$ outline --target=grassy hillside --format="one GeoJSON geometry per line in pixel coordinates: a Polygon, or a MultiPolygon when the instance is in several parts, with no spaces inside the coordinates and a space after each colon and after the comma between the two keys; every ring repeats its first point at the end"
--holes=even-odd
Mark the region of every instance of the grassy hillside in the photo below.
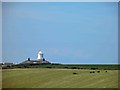
{"type": "Polygon", "coordinates": [[[3,80],[2,84],[3,88],[117,88],[118,86],[118,71],[116,70],[107,70],[107,73],[106,70],[88,70],[72,69],[43,69],[37,68],[39,69],[3,69],[2,74],[3,72],[3,80]],[[94,71],[94,73],[89,73],[92,72],[94,71]],[[99,73],[96,71],[100,71],[99,73]]]}
{"type": "Polygon", "coordinates": [[[100,64],[96,65],[98,64],[18,64],[20,65],[6,66],[1,68],[5,69],[9,69],[12,68],[10,69],[15,68],[52,68],[67,69],[85,69],[98,70],[96,69],[101,70],[116,70],[120,69],[120,65],[115,64],[117,65],[111,64],[106,65],[108,64],[102,64],[104,65],[100,64]]]}

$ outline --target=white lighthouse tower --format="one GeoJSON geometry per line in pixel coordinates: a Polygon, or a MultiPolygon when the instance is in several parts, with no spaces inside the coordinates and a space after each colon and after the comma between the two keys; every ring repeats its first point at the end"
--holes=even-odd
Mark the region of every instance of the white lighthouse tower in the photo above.
{"type": "Polygon", "coordinates": [[[38,58],[36,59],[40,60],[43,60],[43,55],[42,51],[39,51],[38,54],[38,58]]]}

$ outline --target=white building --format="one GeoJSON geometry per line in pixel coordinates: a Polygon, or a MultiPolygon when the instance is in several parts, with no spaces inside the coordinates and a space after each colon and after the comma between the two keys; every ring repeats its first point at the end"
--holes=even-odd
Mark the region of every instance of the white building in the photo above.
{"type": "Polygon", "coordinates": [[[25,61],[20,64],[50,64],[50,62],[46,60],[43,56],[43,52],[41,51],[39,51],[38,54],[37,60],[32,60],[29,58],[25,61]]]}
{"type": "Polygon", "coordinates": [[[42,51],[39,51],[38,54],[38,58],[36,59],[41,60],[43,59],[43,55],[42,51]]]}

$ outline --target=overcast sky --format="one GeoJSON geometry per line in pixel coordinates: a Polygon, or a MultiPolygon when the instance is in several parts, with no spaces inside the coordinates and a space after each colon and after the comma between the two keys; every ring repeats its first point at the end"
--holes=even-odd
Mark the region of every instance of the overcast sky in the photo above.
{"type": "Polygon", "coordinates": [[[3,62],[12,62],[19,63],[25,60],[29,57],[32,59],[37,59],[37,54],[39,50],[43,51],[44,55],[44,57],[48,60],[52,62],[80,64],[113,64],[118,63],[118,4],[119,3],[115,2],[109,3],[111,2],[103,3],[97,2],[85,3],[81,2],[77,3],[64,3],[66,2],[60,3],[61,2],[56,3],[50,2],[52,3],[41,3],[43,2],[35,3],[21,3],[17,2],[17,3],[13,2],[9,3],[5,2],[2,4],[3,16],[3,23],[2,21],[3,27],[3,62]]]}

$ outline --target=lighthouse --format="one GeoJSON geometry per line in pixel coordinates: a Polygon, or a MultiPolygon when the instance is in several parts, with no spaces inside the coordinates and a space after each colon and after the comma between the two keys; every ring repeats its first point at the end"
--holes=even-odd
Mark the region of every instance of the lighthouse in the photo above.
{"type": "Polygon", "coordinates": [[[42,51],[39,51],[38,54],[38,58],[36,59],[40,60],[43,60],[43,55],[42,51]]]}
{"type": "Polygon", "coordinates": [[[21,63],[19,64],[33,64],[31,65],[35,64],[33,65],[40,64],[52,64],[50,62],[46,60],[43,56],[43,52],[41,51],[39,51],[38,54],[37,60],[35,59],[31,59],[29,58],[21,63]]]}
{"type": "Polygon", "coordinates": [[[52,64],[50,62],[46,60],[43,56],[43,52],[40,50],[38,53],[37,61],[36,59],[31,59],[29,58],[21,63],[19,64],[28,64],[26,65],[31,64],[33,65],[34,63],[34,65],[39,64],[52,64]]]}

